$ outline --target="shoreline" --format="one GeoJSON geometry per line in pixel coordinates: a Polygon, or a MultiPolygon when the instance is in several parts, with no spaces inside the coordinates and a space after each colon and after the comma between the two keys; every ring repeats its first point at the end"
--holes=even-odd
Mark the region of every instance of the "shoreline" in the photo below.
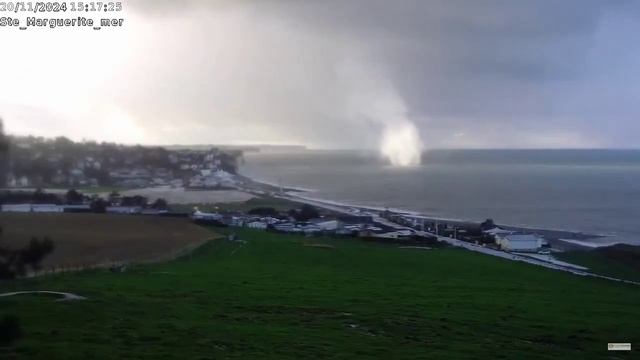
{"type": "MultiPolygon", "coordinates": [[[[257,180],[241,174],[235,174],[239,185],[234,190],[188,191],[184,189],[152,188],[120,190],[123,194],[128,193],[137,194],[141,192],[146,196],[171,198],[172,202],[176,202],[175,196],[168,196],[168,193],[180,190],[183,196],[206,193],[215,193],[216,199],[208,199],[207,203],[240,201],[245,199],[241,194],[247,195],[252,197],[268,195],[299,203],[303,203],[348,215],[371,215],[381,220],[380,214],[386,211],[406,217],[455,226],[473,226],[482,223],[475,220],[433,216],[412,210],[359,204],[327,199],[317,198],[309,196],[316,191],[299,187],[287,186],[281,186],[265,181],[257,180]],[[237,196],[219,196],[223,194],[237,193],[237,196]]],[[[620,244],[637,245],[632,243],[616,241],[598,241],[613,237],[615,235],[593,234],[573,230],[542,228],[543,227],[502,224],[495,225],[507,230],[537,234],[543,236],[554,249],[563,251],[580,250],[588,250],[620,244]]],[[[63,190],[53,189],[45,189],[49,192],[56,193],[63,193],[63,190]]],[[[402,226],[389,222],[389,226],[402,226]]],[[[186,203],[193,203],[193,200],[186,203]]]]}
{"type": "MultiPolygon", "coordinates": [[[[280,188],[270,183],[250,178],[243,175],[238,175],[249,184],[255,184],[262,188],[261,190],[271,192],[273,196],[326,209],[350,215],[359,215],[370,213],[377,216],[385,210],[395,214],[422,219],[432,222],[439,222],[454,225],[475,225],[481,222],[465,219],[460,219],[436,217],[412,210],[353,204],[334,200],[322,199],[305,196],[304,194],[313,192],[299,188],[286,186],[281,187],[284,192],[280,192],[280,188]]],[[[553,248],[565,251],[572,250],[585,250],[622,244],[622,242],[613,242],[601,243],[588,241],[596,239],[604,239],[612,235],[592,234],[579,231],[543,228],[532,226],[523,226],[503,224],[495,224],[499,227],[514,231],[533,233],[543,236],[553,248]]]]}

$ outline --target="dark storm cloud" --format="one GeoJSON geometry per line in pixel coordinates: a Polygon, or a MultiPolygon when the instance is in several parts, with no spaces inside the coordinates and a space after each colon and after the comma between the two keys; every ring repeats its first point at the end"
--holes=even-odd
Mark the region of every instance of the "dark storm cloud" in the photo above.
{"type": "MultiPolygon", "coordinates": [[[[639,76],[635,64],[640,58],[635,36],[639,30],[639,3],[631,1],[571,0],[431,0],[367,0],[289,1],[283,0],[163,1],[131,1],[136,12],[151,22],[176,22],[174,34],[154,36],[159,52],[178,49],[179,56],[153,58],[155,70],[146,77],[138,74],[146,65],[133,72],[140,87],[127,90],[132,109],[143,126],[159,122],[170,127],[172,119],[163,119],[163,114],[178,114],[197,132],[178,134],[183,142],[207,129],[243,133],[235,137],[252,141],[263,134],[265,142],[276,139],[326,146],[374,146],[388,118],[401,118],[416,123],[428,147],[449,146],[635,146],[633,132],[637,131],[639,76]],[[213,49],[228,37],[221,37],[221,31],[228,31],[229,44],[213,49]],[[192,31],[179,33],[189,22],[192,31]]],[[[160,133],[158,141],[169,142],[160,133]]]]}

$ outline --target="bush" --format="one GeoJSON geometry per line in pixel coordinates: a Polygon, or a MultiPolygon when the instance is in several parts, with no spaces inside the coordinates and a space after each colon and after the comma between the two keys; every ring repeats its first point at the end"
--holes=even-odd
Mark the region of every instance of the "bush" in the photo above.
{"type": "Polygon", "coordinates": [[[167,210],[168,208],[168,204],[166,200],[162,198],[158,198],[151,206],[153,209],[160,210],[167,210]]]}
{"type": "Polygon", "coordinates": [[[106,211],[107,206],[107,202],[100,198],[97,198],[90,204],[90,208],[93,213],[105,213],[106,211]]]}
{"type": "Polygon", "coordinates": [[[299,210],[293,209],[289,211],[289,215],[294,217],[298,221],[304,222],[314,218],[319,218],[320,214],[316,208],[308,204],[304,204],[299,210]]]}
{"type": "Polygon", "coordinates": [[[252,209],[248,211],[248,214],[252,215],[261,216],[270,216],[275,217],[279,215],[277,210],[275,208],[269,207],[258,207],[252,209]]]}
{"type": "MultiPolygon", "coordinates": [[[[42,260],[49,254],[54,251],[54,243],[50,238],[45,237],[41,240],[34,237],[25,248],[16,250],[10,249],[0,246],[0,280],[14,279],[15,277],[25,275],[28,269],[36,270],[40,270],[42,260]]],[[[2,230],[0,227],[0,238],[2,234],[2,230]]]]}

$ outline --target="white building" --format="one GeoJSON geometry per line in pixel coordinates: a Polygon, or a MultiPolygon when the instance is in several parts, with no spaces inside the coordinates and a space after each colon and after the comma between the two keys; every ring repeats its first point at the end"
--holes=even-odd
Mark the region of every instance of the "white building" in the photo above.
{"type": "Polygon", "coordinates": [[[53,204],[3,204],[1,207],[2,212],[14,212],[27,213],[31,212],[46,213],[60,213],[64,212],[64,206],[57,205],[53,204]]]}
{"type": "Polygon", "coordinates": [[[279,223],[274,225],[274,229],[279,231],[290,232],[294,230],[295,229],[295,225],[292,223],[284,222],[286,223],[279,223]]]}
{"type": "Polygon", "coordinates": [[[21,213],[27,212],[31,212],[31,204],[3,204],[1,207],[2,212],[23,212],[21,213]]]}
{"type": "Polygon", "coordinates": [[[408,238],[414,234],[415,233],[411,230],[400,230],[396,231],[393,231],[380,234],[374,234],[371,236],[381,238],[399,239],[408,238]]]}
{"type": "Polygon", "coordinates": [[[261,230],[267,229],[268,224],[266,222],[260,221],[253,221],[252,222],[248,222],[245,226],[249,228],[256,229],[263,229],[261,230]]]}
{"type": "Polygon", "coordinates": [[[260,219],[270,225],[275,224],[281,221],[281,220],[276,218],[270,217],[265,217],[260,219]]]}
{"type": "Polygon", "coordinates": [[[542,246],[544,239],[534,234],[510,234],[499,238],[500,239],[498,243],[502,249],[506,251],[525,252],[538,252],[542,246]]]}
{"type": "Polygon", "coordinates": [[[30,183],[29,179],[25,176],[19,177],[14,177],[10,175],[7,183],[8,187],[27,187],[31,184],[30,183]]]}
{"type": "Polygon", "coordinates": [[[141,207],[131,206],[111,206],[106,208],[106,212],[108,213],[117,214],[137,214],[141,213],[142,209],[141,207]]]}
{"type": "Polygon", "coordinates": [[[60,213],[64,212],[64,206],[61,206],[53,204],[35,204],[31,205],[31,212],[44,213],[60,213]]]}
{"type": "Polygon", "coordinates": [[[332,231],[338,230],[340,226],[340,222],[337,220],[331,220],[327,221],[315,222],[316,226],[323,230],[332,231]]]}
{"type": "Polygon", "coordinates": [[[195,212],[190,217],[194,220],[217,221],[221,221],[224,217],[220,214],[216,213],[208,213],[202,212],[195,208],[195,212]]]}

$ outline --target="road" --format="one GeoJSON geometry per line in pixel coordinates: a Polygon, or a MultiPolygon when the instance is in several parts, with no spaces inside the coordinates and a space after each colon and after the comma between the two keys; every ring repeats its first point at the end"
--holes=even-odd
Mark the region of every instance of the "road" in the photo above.
{"type": "MultiPolygon", "coordinates": [[[[446,242],[453,246],[460,247],[473,251],[514,261],[520,261],[534,265],[541,266],[546,268],[568,272],[576,275],[593,277],[635,285],[640,285],[640,282],[638,282],[611,277],[596,274],[570,267],[571,266],[563,266],[558,264],[521,255],[493,249],[451,238],[438,236],[438,240],[446,242]]],[[[417,234],[425,236],[437,236],[431,233],[418,231],[417,234]]]]}

